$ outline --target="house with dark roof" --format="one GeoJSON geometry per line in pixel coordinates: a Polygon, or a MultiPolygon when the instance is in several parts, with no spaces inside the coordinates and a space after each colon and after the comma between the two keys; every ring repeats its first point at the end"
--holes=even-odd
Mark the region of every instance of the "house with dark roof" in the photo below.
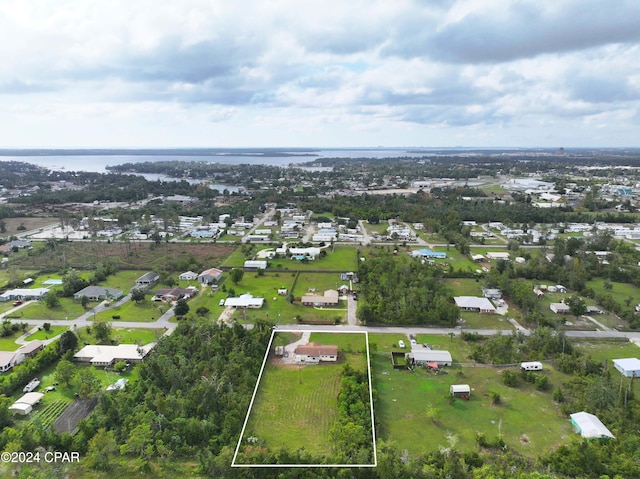
{"type": "Polygon", "coordinates": [[[164,288],[156,290],[155,293],[154,299],[159,298],[164,301],[176,301],[179,299],[189,299],[195,296],[198,291],[196,287],[190,286],[192,287],[184,288],[177,287],[173,288],[164,288]]]}

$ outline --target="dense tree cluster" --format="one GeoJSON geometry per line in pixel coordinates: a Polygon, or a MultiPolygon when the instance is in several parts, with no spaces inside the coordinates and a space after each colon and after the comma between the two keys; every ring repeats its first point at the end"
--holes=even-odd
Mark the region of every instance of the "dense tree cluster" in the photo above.
{"type": "Polygon", "coordinates": [[[360,288],[365,301],[359,308],[358,316],[363,322],[370,323],[401,324],[441,324],[451,326],[455,325],[459,317],[459,310],[452,301],[452,293],[442,281],[443,273],[439,267],[426,264],[407,255],[395,256],[388,252],[381,250],[381,254],[362,263],[359,270],[360,288]]]}

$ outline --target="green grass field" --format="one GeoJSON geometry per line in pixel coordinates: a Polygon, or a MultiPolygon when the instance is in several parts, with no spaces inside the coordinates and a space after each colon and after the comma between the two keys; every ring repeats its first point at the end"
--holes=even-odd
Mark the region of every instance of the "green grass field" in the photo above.
{"type": "Polygon", "coordinates": [[[35,301],[16,312],[17,320],[26,319],[64,320],[72,320],[85,313],[86,311],[80,303],[71,298],[60,298],[60,305],[54,308],[47,307],[43,301],[35,301]]]}
{"type": "MultiPolygon", "coordinates": [[[[255,401],[251,410],[244,437],[255,436],[268,448],[275,449],[282,447],[292,450],[304,449],[313,454],[328,454],[331,450],[331,444],[329,440],[329,429],[337,418],[337,396],[339,391],[340,375],[343,365],[347,363],[358,369],[366,368],[366,356],[365,352],[344,354],[341,349],[339,362],[305,366],[281,365],[273,358],[269,359],[263,373],[255,401]]],[[[311,339],[325,344],[352,345],[354,349],[364,348],[365,334],[356,334],[319,333],[312,335],[311,339]]]]}
{"type": "MultiPolygon", "coordinates": [[[[376,421],[380,426],[377,431],[379,438],[394,441],[400,449],[405,449],[412,455],[450,446],[453,437],[458,448],[464,451],[477,450],[476,433],[481,432],[491,439],[502,433],[508,447],[524,455],[533,457],[565,441],[571,433],[570,421],[560,415],[548,392],[539,392],[529,385],[512,388],[505,387],[500,380],[500,370],[482,367],[464,368],[447,368],[449,374],[436,376],[421,368],[416,368],[413,372],[393,369],[388,354],[379,352],[373,355],[374,387],[379,395],[376,405],[376,421]],[[472,389],[470,401],[457,399],[449,405],[449,387],[453,384],[469,384],[472,389]],[[489,394],[492,390],[501,396],[501,404],[494,406],[490,405],[489,394]],[[434,419],[427,416],[428,408],[434,408],[437,412],[434,419]]],[[[554,379],[555,373],[544,371],[554,379]]]]}
{"type": "Polygon", "coordinates": [[[16,339],[25,333],[21,331],[17,331],[10,335],[0,338],[0,351],[14,351],[21,346],[15,343],[15,339],[16,339]]]}
{"type": "Polygon", "coordinates": [[[586,282],[587,286],[593,289],[596,293],[604,295],[610,295],[617,301],[623,304],[628,298],[632,298],[631,307],[635,304],[637,304],[640,299],[640,288],[630,284],[611,281],[611,289],[609,290],[605,289],[603,279],[599,278],[586,282]]]}
{"type": "MultiPolygon", "coordinates": [[[[145,345],[151,342],[157,341],[164,332],[164,329],[154,329],[150,328],[146,329],[142,329],[118,328],[116,324],[112,322],[112,328],[111,339],[117,344],[132,344],[145,345]]],[[[79,344],[96,344],[95,338],[91,334],[87,333],[87,328],[80,328],[74,331],[79,339],[79,344]]],[[[106,344],[112,344],[109,340],[106,344]]]]}
{"type": "MultiPolygon", "coordinates": [[[[150,300],[150,296],[148,294],[144,301],[137,303],[133,301],[128,301],[120,306],[116,306],[110,309],[100,312],[95,315],[95,320],[105,320],[113,322],[121,321],[150,322],[156,321],[169,307],[165,302],[155,302],[150,300]],[[115,319],[114,316],[119,316],[119,319],[115,319]]],[[[89,319],[93,319],[92,315],[89,319]]]]}
{"type": "Polygon", "coordinates": [[[61,334],[65,331],[69,329],[68,327],[64,326],[51,326],[49,331],[47,331],[43,328],[39,328],[39,330],[24,339],[27,341],[38,340],[46,340],[61,334]]]}

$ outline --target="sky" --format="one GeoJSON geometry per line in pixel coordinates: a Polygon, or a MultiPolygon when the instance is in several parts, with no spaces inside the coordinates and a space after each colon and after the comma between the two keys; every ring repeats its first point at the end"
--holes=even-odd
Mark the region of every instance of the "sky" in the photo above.
{"type": "Polygon", "coordinates": [[[633,0],[516,0],[33,0],[1,0],[0,9],[0,148],[237,147],[472,147],[640,147],[640,2],[633,0]]]}

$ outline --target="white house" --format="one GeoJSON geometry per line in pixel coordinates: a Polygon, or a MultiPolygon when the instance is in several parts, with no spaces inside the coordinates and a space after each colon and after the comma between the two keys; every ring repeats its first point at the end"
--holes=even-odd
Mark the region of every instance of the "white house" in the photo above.
{"type": "Polygon", "coordinates": [[[459,308],[464,311],[468,311],[492,314],[496,314],[496,309],[491,302],[487,298],[483,298],[470,296],[460,296],[458,297],[454,297],[454,301],[459,308]]]}
{"type": "Polygon", "coordinates": [[[323,345],[313,342],[306,344],[297,346],[295,350],[296,358],[296,362],[305,363],[312,363],[316,364],[322,361],[325,362],[333,362],[337,361],[338,355],[338,346],[334,345],[323,345]]]}
{"type": "Polygon", "coordinates": [[[264,298],[254,297],[249,293],[244,294],[236,298],[227,298],[224,303],[224,307],[241,308],[246,308],[259,309],[263,306],[264,302],[264,298]]]}
{"type": "Polygon", "coordinates": [[[154,348],[156,343],[154,342],[144,346],[140,346],[133,344],[122,344],[114,346],[110,345],[87,345],[77,352],[74,356],[74,360],[82,362],[88,362],[95,366],[108,366],[120,361],[139,362],[143,360],[150,351],[154,348]]]}
{"type": "Polygon", "coordinates": [[[179,275],[179,280],[184,280],[189,281],[194,280],[198,278],[198,274],[192,271],[188,271],[179,275]]]}
{"type": "Polygon", "coordinates": [[[25,300],[39,300],[43,298],[49,293],[49,288],[33,288],[25,289],[19,288],[17,289],[12,289],[0,294],[0,301],[25,300]]]}

